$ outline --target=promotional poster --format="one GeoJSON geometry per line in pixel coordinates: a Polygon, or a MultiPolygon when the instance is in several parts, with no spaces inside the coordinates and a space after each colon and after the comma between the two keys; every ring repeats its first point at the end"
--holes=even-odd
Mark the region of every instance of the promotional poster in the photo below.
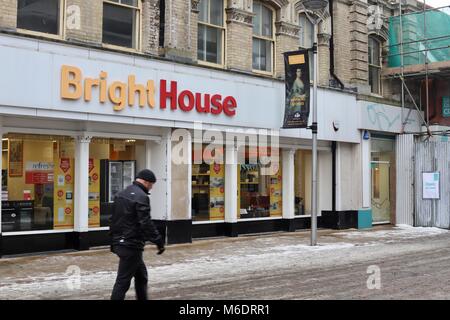
{"type": "Polygon", "coordinates": [[[301,50],[284,53],[285,67],[285,113],[284,117],[283,128],[306,128],[308,124],[308,118],[310,110],[309,102],[310,100],[310,80],[309,73],[308,50],[301,50]]]}

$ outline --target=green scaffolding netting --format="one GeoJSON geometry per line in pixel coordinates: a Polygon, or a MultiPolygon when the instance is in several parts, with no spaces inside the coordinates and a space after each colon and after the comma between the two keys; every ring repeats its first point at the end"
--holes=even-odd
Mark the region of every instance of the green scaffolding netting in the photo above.
{"type": "Polygon", "coordinates": [[[419,12],[389,18],[389,44],[388,67],[400,67],[402,64],[402,51],[400,43],[403,42],[403,65],[406,66],[426,63],[425,62],[426,55],[429,63],[445,61],[450,61],[450,7],[443,9],[419,12]]]}

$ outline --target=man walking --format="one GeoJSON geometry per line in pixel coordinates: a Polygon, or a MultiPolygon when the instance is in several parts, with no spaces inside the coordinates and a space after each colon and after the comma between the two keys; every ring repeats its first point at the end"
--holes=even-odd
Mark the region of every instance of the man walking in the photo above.
{"type": "Polygon", "coordinates": [[[150,212],[150,203],[148,195],[153,186],[156,181],[156,177],[152,171],[145,169],[138,173],[133,184],[117,194],[114,200],[113,212],[111,220],[110,233],[112,238],[111,251],[119,256],[120,260],[119,264],[118,273],[111,297],[112,300],[124,300],[125,295],[129,288],[133,277],[135,282],[136,298],[139,300],[147,300],[147,287],[148,279],[146,266],[143,260],[143,253],[145,241],[149,241],[157,245],[159,255],[165,251],[164,244],[164,240],[157,230],[151,219],[150,212]]]}

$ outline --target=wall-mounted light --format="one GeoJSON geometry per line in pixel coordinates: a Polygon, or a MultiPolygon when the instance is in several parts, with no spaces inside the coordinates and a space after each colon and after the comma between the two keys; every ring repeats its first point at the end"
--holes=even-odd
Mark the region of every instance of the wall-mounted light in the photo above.
{"type": "Polygon", "coordinates": [[[333,128],[336,133],[339,129],[340,127],[340,122],[336,120],[334,121],[333,122],[333,128]]]}

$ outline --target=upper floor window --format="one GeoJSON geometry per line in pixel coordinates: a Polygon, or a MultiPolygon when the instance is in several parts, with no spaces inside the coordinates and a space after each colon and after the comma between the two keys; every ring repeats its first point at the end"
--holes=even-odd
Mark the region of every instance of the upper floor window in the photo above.
{"type": "Polygon", "coordinates": [[[201,0],[199,6],[198,31],[198,41],[197,56],[198,60],[215,64],[223,64],[224,31],[224,7],[223,0],[201,0]]]}
{"type": "Polygon", "coordinates": [[[273,65],[274,45],[273,18],[273,10],[259,2],[254,1],[253,6],[253,12],[255,15],[253,18],[253,50],[252,61],[253,69],[272,73],[273,65]]]}
{"type": "Polygon", "coordinates": [[[300,42],[299,46],[304,49],[309,49],[313,47],[314,39],[314,27],[306,15],[307,14],[301,13],[299,16],[300,31],[299,34],[300,42]]]}
{"type": "Polygon", "coordinates": [[[369,62],[369,83],[371,88],[371,92],[375,94],[381,94],[381,44],[376,38],[369,36],[368,42],[369,42],[368,58],[369,62]]]}
{"type": "Polygon", "coordinates": [[[140,33],[140,22],[141,0],[109,0],[103,2],[103,24],[102,43],[135,49],[139,49],[140,33]]]}
{"type": "Polygon", "coordinates": [[[61,33],[61,0],[18,0],[17,5],[17,28],[32,31],[56,35],[61,33]]]}

